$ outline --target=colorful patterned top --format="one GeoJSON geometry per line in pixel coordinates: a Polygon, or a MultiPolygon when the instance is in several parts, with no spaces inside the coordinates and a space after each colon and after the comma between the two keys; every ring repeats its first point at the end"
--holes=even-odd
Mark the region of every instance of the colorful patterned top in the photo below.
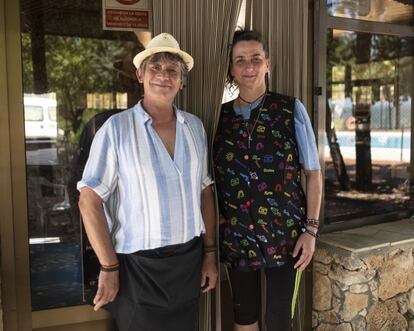
{"type": "Polygon", "coordinates": [[[226,220],[220,227],[221,260],[229,266],[241,270],[249,270],[283,265],[289,259],[306,218],[306,199],[300,182],[301,172],[297,142],[295,137],[294,114],[295,99],[290,97],[268,92],[260,105],[251,111],[250,119],[246,121],[234,112],[232,101],[223,105],[213,148],[213,157],[220,212],[226,220]]]}

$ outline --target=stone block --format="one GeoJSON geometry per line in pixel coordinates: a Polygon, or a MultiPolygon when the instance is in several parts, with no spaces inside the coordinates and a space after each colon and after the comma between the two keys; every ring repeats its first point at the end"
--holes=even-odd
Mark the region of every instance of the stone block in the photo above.
{"type": "Polygon", "coordinates": [[[398,306],[396,300],[390,300],[388,301],[379,303],[372,308],[367,317],[368,331],[403,331],[408,329],[408,324],[406,320],[403,315],[398,312],[398,306]]]}
{"type": "Polygon", "coordinates": [[[335,280],[331,282],[336,285],[341,292],[345,292],[349,291],[349,285],[347,284],[345,284],[339,281],[338,281],[335,280]]]}
{"type": "Polygon", "coordinates": [[[324,275],[327,275],[330,269],[330,265],[328,265],[318,262],[315,261],[313,264],[313,268],[314,272],[317,272],[324,275]]]}
{"type": "Polygon", "coordinates": [[[401,254],[402,252],[403,254],[403,250],[399,248],[395,249],[389,252],[388,254],[389,258],[393,258],[393,257],[401,254]]]}
{"type": "Polygon", "coordinates": [[[345,299],[341,310],[340,313],[341,318],[345,321],[350,321],[362,310],[367,308],[368,304],[368,295],[364,294],[360,294],[348,293],[345,295],[345,299]]]}
{"type": "Polygon", "coordinates": [[[378,290],[378,285],[377,280],[374,279],[369,282],[370,289],[372,292],[378,290]]]}
{"type": "Polygon", "coordinates": [[[325,324],[321,323],[323,324],[318,325],[316,329],[314,330],[317,331],[334,331],[336,330],[336,326],[334,325],[329,324],[325,324]]]}
{"type": "Polygon", "coordinates": [[[373,279],[373,280],[369,282],[370,291],[371,295],[371,301],[376,302],[380,301],[379,300],[378,295],[378,281],[375,279],[373,279]]]}
{"type": "Polygon", "coordinates": [[[353,331],[351,324],[347,323],[344,323],[335,328],[335,331],[353,331]]]}
{"type": "Polygon", "coordinates": [[[388,318],[388,312],[387,307],[383,304],[377,303],[379,304],[372,306],[367,316],[367,323],[368,331],[377,331],[379,330],[387,324],[388,318]]]}
{"type": "Polygon", "coordinates": [[[319,321],[323,323],[335,324],[339,324],[340,322],[340,320],[337,314],[337,313],[332,310],[328,310],[330,311],[323,311],[319,313],[319,321]]]}
{"type": "Polygon", "coordinates": [[[380,267],[378,271],[379,277],[379,298],[384,301],[397,295],[397,294],[406,292],[414,287],[414,264],[412,250],[408,250],[396,255],[391,259],[387,260],[382,267],[380,267]]]}
{"type": "Polygon", "coordinates": [[[408,310],[409,304],[409,297],[405,292],[404,294],[398,295],[396,298],[396,300],[398,307],[399,312],[404,315],[408,310]]]}
{"type": "Polygon", "coordinates": [[[347,323],[344,323],[339,325],[325,324],[321,324],[314,330],[317,331],[353,331],[352,328],[351,324],[347,323]]]}
{"type": "Polygon", "coordinates": [[[335,254],[334,257],[334,263],[341,265],[346,269],[352,271],[354,271],[362,269],[362,270],[367,269],[367,267],[365,263],[359,258],[355,257],[353,254],[349,256],[344,256],[335,254]]]}
{"type": "Polygon", "coordinates": [[[380,268],[383,264],[385,259],[384,256],[380,255],[374,255],[364,258],[363,260],[366,265],[368,269],[376,269],[380,268]]]}
{"type": "Polygon", "coordinates": [[[408,295],[408,305],[407,309],[410,313],[410,314],[414,316],[414,288],[412,289],[411,289],[408,295]]]}
{"type": "Polygon", "coordinates": [[[399,313],[395,314],[397,315],[392,316],[392,318],[389,323],[390,330],[394,331],[401,330],[401,331],[409,329],[408,328],[408,323],[404,316],[399,313]]]}
{"type": "Polygon", "coordinates": [[[340,299],[334,296],[333,295],[332,301],[332,305],[333,311],[339,314],[339,312],[342,306],[343,302],[344,301],[340,299]]]}
{"type": "Polygon", "coordinates": [[[342,298],[344,297],[344,292],[346,291],[344,291],[340,288],[336,282],[333,282],[332,285],[332,291],[334,296],[341,299],[342,298]]]}
{"type": "Polygon", "coordinates": [[[338,281],[347,286],[350,286],[354,284],[366,283],[373,279],[376,274],[375,270],[350,271],[349,271],[338,265],[334,265],[331,269],[328,275],[331,279],[338,281]]]}
{"type": "Polygon", "coordinates": [[[312,311],[312,329],[316,328],[319,322],[318,313],[316,311],[312,311]]]}
{"type": "Polygon", "coordinates": [[[366,284],[355,284],[350,286],[350,292],[353,293],[357,293],[355,294],[367,292],[369,290],[369,286],[366,284]]]}
{"type": "Polygon", "coordinates": [[[366,331],[366,323],[367,325],[365,318],[362,316],[357,316],[351,323],[353,331],[366,331]]]}
{"type": "Polygon", "coordinates": [[[328,252],[326,249],[318,248],[316,248],[314,255],[314,261],[316,261],[325,264],[329,264],[332,262],[333,258],[328,252]]]}
{"type": "Polygon", "coordinates": [[[313,296],[313,309],[321,311],[331,309],[332,305],[332,298],[331,283],[330,279],[326,276],[319,273],[314,273],[313,296]]]}

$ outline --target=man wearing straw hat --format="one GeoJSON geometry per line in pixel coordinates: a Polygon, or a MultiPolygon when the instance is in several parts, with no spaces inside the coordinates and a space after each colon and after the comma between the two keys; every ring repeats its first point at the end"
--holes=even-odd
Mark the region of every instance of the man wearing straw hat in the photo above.
{"type": "Polygon", "coordinates": [[[88,237],[101,265],[98,282],[98,289],[93,301],[95,311],[103,306],[112,313],[120,330],[141,330],[146,331],[169,330],[186,331],[195,330],[200,288],[204,293],[215,287],[217,275],[216,260],[214,199],[211,187],[212,181],[208,173],[206,134],[200,119],[175,107],[173,101],[178,91],[183,88],[188,71],[193,67],[193,57],[180,49],[179,44],[170,34],[162,33],[151,40],[146,50],[137,54],[133,60],[138,81],[144,85],[144,97],[133,108],[112,116],[97,133],[94,139],[82,179],[77,186],[80,191],[79,205],[88,237]]]}

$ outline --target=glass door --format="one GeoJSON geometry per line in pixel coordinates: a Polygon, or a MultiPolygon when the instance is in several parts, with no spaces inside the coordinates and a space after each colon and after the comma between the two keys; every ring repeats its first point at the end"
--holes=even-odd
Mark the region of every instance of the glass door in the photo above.
{"type": "Polygon", "coordinates": [[[409,217],[414,214],[413,175],[412,171],[413,157],[411,146],[413,141],[411,132],[414,107],[412,100],[414,93],[413,75],[414,71],[414,1],[380,0],[340,0],[317,1],[317,42],[319,46],[315,53],[317,78],[315,84],[324,88],[316,106],[320,113],[322,138],[319,147],[323,151],[325,179],[324,223],[334,229],[354,226],[409,217]]]}
{"type": "MultiPolygon", "coordinates": [[[[132,59],[142,46],[133,32],[103,31],[102,26],[102,0],[80,1],[48,1],[20,0],[20,8],[23,90],[27,199],[27,221],[30,269],[31,303],[34,329],[79,322],[78,317],[65,314],[65,321],[59,320],[59,311],[79,312],[83,309],[94,314],[89,306],[84,306],[91,298],[96,281],[98,267],[97,260],[84,234],[78,208],[78,193],[75,185],[80,178],[87,159],[94,134],[109,116],[136,103],[140,95],[140,89],[136,80],[132,59]]],[[[91,315],[92,320],[98,315],[91,315]]]]}

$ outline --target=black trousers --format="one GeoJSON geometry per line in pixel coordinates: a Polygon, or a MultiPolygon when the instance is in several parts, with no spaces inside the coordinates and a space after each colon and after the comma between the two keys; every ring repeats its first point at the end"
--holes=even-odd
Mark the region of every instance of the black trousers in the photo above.
{"type": "Polygon", "coordinates": [[[114,302],[104,306],[114,317],[120,331],[192,331],[196,330],[200,284],[202,253],[202,240],[197,237],[184,244],[162,247],[157,249],[142,251],[132,254],[118,254],[120,266],[120,290],[114,302]]]}
{"type": "MultiPolygon", "coordinates": [[[[292,321],[291,320],[291,306],[294,288],[296,270],[293,267],[293,261],[281,267],[265,268],[266,282],[266,325],[268,331],[287,331],[291,330],[292,321]]],[[[260,270],[246,272],[233,269],[229,269],[229,273],[233,298],[234,322],[240,325],[247,325],[252,324],[259,320],[260,314],[260,270]]]]}

